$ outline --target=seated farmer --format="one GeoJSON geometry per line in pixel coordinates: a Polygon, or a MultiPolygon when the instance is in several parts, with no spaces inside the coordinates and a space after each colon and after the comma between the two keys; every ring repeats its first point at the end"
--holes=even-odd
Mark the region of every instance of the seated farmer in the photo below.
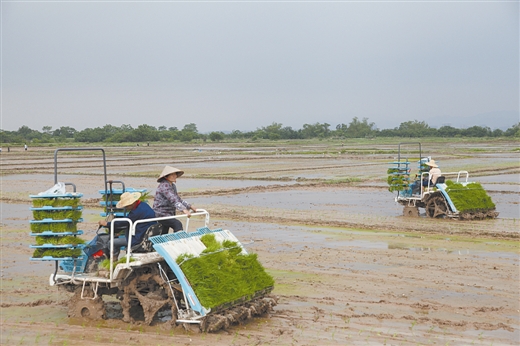
{"type": "MultiPolygon", "coordinates": [[[[141,193],[137,192],[126,192],[121,195],[120,201],[116,205],[117,208],[123,208],[128,212],[127,218],[134,222],[138,220],[155,218],[155,214],[152,208],[147,203],[143,203],[138,199],[141,197],[141,193]]],[[[147,229],[158,222],[154,221],[150,221],[152,222],[138,223],[135,229],[135,234],[132,238],[131,247],[138,245],[142,242],[147,229]]],[[[125,236],[125,237],[114,238],[114,260],[117,260],[121,247],[128,246],[129,229],[127,230],[125,236]]],[[[104,220],[100,220],[99,223],[100,226],[110,227],[111,223],[104,220]]],[[[117,222],[116,218],[111,222],[117,222]]],[[[126,225],[127,225],[127,222],[122,222],[126,225]]]]}
{"type": "Polygon", "coordinates": [[[430,179],[428,182],[428,178],[426,175],[423,180],[422,185],[426,187],[429,186],[435,186],[436,183],[438,178],[442,175],[441,171],[438,166],[435,162],[435,160],[429,160],[431,161],[424,163],[429,166],[429,175],[430,179]]]}
{"type": "MultiPolygon", "coordinates": [[[[425,163],[425,165],[429,166],[429,172],[428,170],[429,175],[424,175],[421,183],[419,180],[414,181],[410,186],[412,194],[420,194],[420,189],[421,185],[424,187],[435,186],[437,180],[441,175],[441,171],[438,166],[433,159],[425,163]]],[[[416,175],[416,179],[420,178],[416,175]]]]}

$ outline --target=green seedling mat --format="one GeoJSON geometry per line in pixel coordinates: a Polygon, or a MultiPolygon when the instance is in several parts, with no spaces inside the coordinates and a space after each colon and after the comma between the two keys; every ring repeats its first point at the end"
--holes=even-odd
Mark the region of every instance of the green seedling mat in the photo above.
{"type": "Polygon", "coordinates": [[[445,189],[449,196],[452,202],[459,212],[475,212],[495,209],[495,205],[492,201],[490,196],[486,192],[479,183],[469,183],[465,186],[462,184],[447,180],[446,182],[447,188],[445,189]]]}
{"type": "Polygon", "coordinates": [[[236,242],[228,241],[221,243],[215,240],[214,234],[206,234],[200,238],[206,247],[199,257],[194,257],[190,255],[180,255],[176,260],[185,274],[200,302],[204,307],[212,309],[225,304],[245,298],[250,299],[254,297],[256,292],[272,287],[275,280],[268,274],[258,260],[256,254],[244,254],[241,247],[236,242]]]}

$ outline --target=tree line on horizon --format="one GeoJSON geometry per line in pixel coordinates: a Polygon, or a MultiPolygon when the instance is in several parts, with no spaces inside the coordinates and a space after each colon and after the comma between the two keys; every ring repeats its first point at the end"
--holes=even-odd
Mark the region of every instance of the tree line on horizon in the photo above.
{"type": "Polygon", "coordinates": [[[404,122],[392,129],[385,129],[379,130],[373,122],[369,122],[367,118],[359,119],[355,116],[349,124],[338,124],[335,129],[331,129],[329,123],[304,124],[302,128],[296,130],[289,126],[274,122],[270,125],[258,128],[254,131],[243,132],[238,130],[234,130],[228,133],[214,131],[206,134],[198,132],[196,124],[192,123],[187,124],[182,128],[161,126],[157,127],[143,124],[135,128],[129,125],[122,125],[118,127],[111,125],[106,125],[102,127],[89,128],[79,131],[71,127],[63,126],[53,130],[51,126],[44,126],[41,131],[34,130],[25,125],[14,131],[0,130],[2,143],[28,143],[76,142],[83,143],[110,142],[114,143],[133,142],[155,142],[159,141],[168,142],[176,141],[187,142],[198,140],[215,142],[229,140],[258,140],[262,139],[271,140],[289,139],[338,138],[359,138],[392,137],[412,138],[433,137],[520,137],[520,122],[513,125],[505,131],[498,129],[492,130],[488,127],[474,126],[462,129],[449,126],[443,126],[437,129],[429,126],[426,122],[417,120],[404,122]]]}

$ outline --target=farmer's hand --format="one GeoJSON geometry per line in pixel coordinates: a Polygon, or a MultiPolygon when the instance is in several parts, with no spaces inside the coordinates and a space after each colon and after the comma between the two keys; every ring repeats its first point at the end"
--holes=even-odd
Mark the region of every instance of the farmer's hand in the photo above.
{"type": "Polygon", "coordinates": [[[186,214],[189,219],[191,217],[191,213],[189,209],[185,209],[183,210],[184,214],[186,214]]]}

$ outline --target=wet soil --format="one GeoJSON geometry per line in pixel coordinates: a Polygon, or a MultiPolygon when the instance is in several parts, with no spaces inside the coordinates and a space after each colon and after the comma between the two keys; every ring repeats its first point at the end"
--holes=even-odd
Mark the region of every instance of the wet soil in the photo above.
{"type": "MultiPolygon", "coordinates": [[[[150,345],[408,345],[516,345],[520,342],[519,189],[520,164],[517,143],[456,143],[449,147],[442,143],[422,143],[446,170],[464,169],[476,173],[497,206],[500,216],[494,220],[470,221],[402,217],[402,210],[385,187],[387,163],[395,158],[395,144],[329,142],[300,145],[280,143],[279,148],[257,145],[207,145],[203,148],[184,146],[118,147],[106,148],[108,177],[135,188],[147,188],[153,196],[156,177],[166,163],[184,169],[186,173],[177,184],[182,197],[211,213],[211,228],[228,228],[243,242],[248,250],[255,253],[276,282],[274,293],[280,300],[271,314],[214,334],[199,334],[157,323],[151,326],[125,323],[116,318],[94,321],[67,317],[67,303],[72,295],[48,285],[55,262],[31,261],[33,239],[29,234],[31,195],[47,189],[54,184],[53,148],[32,148],[27,152],[2,154],[1,198],[2,202],[1,273],[0,302],[1,314],[0,345],[102,345],[111,344],[150,345]]],[[[93,154],[66,154],[59,163],[58,178],[76,183],[78,191],[84,193],[84,239],[92,239],[100,216],[99,193],[103,188],[102,162],[93,154]]],[[[189,227],[198,227],[194,219],[189,227]]]]}

